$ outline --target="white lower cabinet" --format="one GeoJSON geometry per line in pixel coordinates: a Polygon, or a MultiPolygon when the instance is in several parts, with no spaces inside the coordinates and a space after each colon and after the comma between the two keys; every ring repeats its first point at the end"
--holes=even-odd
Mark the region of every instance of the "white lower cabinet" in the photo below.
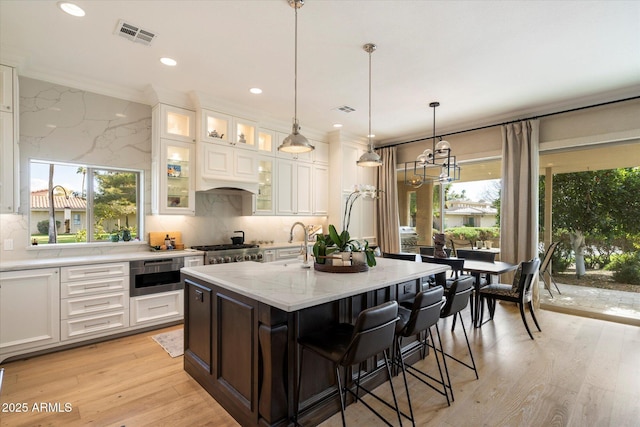
{"type": "Polygon", "coordinates": [[[100,264],[61,267],[61,273],[60,328],[62,341],[80,338],[88,338],[111,334],[129,326],[129,266],[128,262],[100,264]]]}
{"type": "Polygon", "coordinates": [[[59,269],[41,269],[7,272],[0,273],[0,362],[7,357],[52,346],[60,341],[59,321],[60,317],[59,304],[59,269]]]}
{"type": "Polygon", "coordinates": [[[130,322],[131,326],[140,325],[149,325],[157,323],[161,323],[173,320],[182,320],[184,311],[183,304],[183,290],[173,291],[155,294],[147,295],[131,298],[130,307],[130,322]]]}
{"type": "Polygon", "coordinates": [[[204,265],[204,255],[199,255],[201,256],[194,256],[184,257],[184,267],[191,267],[204,265]]]}

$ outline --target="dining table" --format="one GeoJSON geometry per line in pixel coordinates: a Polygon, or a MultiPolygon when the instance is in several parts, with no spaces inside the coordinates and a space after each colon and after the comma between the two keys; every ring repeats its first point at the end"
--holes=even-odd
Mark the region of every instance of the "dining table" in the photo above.
{"type": "Polygon", "coordinates": [[[463,270],[471,274],[476,279],[474,284],[475,290],[474,300],[472,303],[472,315],[474,326],[479,328],[480,311],[480,287],[481,281],[480,279],[483,274],[490,275],[499,275],[516,270],[519,265],[501,261],[489,262],[465,259],[463,270]]]}

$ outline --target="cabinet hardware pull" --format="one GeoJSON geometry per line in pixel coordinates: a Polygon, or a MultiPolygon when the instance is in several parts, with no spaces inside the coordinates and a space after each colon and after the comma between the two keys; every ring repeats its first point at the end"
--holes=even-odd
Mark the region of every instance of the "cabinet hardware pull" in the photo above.
{"type": "Polygon", "coordinates": [[[170,306],[167,304],[163,305],[162,305],[151,307],[149,307],[149,310],[157,309],[160,308],[164,308],[170,306]]]}
{"type": "Polygon", "coordinates": [[[88,271],[84,274],[87,275],[106,274],[107,274],[111,271],[109,270],[100,270],[98,271],[88,271]]]}
{"type": "Polygon", "coordinates": [[[85,304],[84,307],[87,308],[100,306],[107,305],[107,306],[111,303],[107,301],[107,302],[98,303],[90,304],[85,304]]]}
{"type": "Polygon", "coordinates": [[[109,284],[99,284],[101,285],[96,285],[92,286],[88,285],[85,285],[84,289],[86,290],[91,289],[95,289],[100,288],[109,287],[109,284]]]}
{"type": "Polygon", "coordinates": [[[110,324],[110,321],[106,321],[106,322],[97,323],[89,325],[84,325],[85,330],[86,329],[110,324]]]}

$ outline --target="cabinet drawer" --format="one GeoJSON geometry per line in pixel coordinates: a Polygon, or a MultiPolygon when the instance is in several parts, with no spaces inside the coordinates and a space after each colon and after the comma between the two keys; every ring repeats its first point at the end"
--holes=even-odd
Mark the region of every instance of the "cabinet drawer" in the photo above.
{"type": "Polygon", "coordinates": [[[297,258],[301,253],[301,248],[299,247],[292,247],[294,248],[278,249],[277,250],[277,259],[279,260],[284,259],[297,258]]]}
{"type": "Polygon", "coordinates": [[[183,314],[183,290],[168,292],[157,294],[131,298],[130,304],[131,314],[131,326],[151,322],[156,322],[173,318],[182,318],[183,314]]]}
{"type": "Polygon", "coordinates": [[[128,311],[124,311],[115,312],[107,314],[81,318],[65,320],[61,321],[61,329],[62,341],[89,335],[107,334],[116,329],[121,329],[128,326],[128,311]]]}
{"type": "Polygon", "coordinates": [[[83,316],[119,310],[128,310],[129,302],[128,293],[121,292],[119,293],[107,294],[83,298],[63,299],[61,306],[61,319],[66,319],[74,317],[83,316]]]}
{"type": "Polygon", "coordinates": [[[78,296],[99,294],[107,292],[128,291],[129,289],[129,276],[124,277],[106,277],[102,279],[98,279],[70,282],[61,284],[61,298],[75,297],[78,296]]]}
{"type": "Polygon", "coordinates": [[[92,279],[104,279],[102,278],[129,276],[129,264],[126,262],[122,263],[100,264],[78,266],[64,267],[61,268],[61,281],[63,282],[92,279]]]}

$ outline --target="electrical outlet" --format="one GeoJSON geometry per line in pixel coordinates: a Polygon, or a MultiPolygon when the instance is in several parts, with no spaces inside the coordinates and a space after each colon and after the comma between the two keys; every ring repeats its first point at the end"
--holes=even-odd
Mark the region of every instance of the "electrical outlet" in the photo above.
{"type": "Polygon", "coordinates": [[[4,242],[4,250],[7,251],[12,251],[13,249],[13,239],[5,239],[4,242]]]}

